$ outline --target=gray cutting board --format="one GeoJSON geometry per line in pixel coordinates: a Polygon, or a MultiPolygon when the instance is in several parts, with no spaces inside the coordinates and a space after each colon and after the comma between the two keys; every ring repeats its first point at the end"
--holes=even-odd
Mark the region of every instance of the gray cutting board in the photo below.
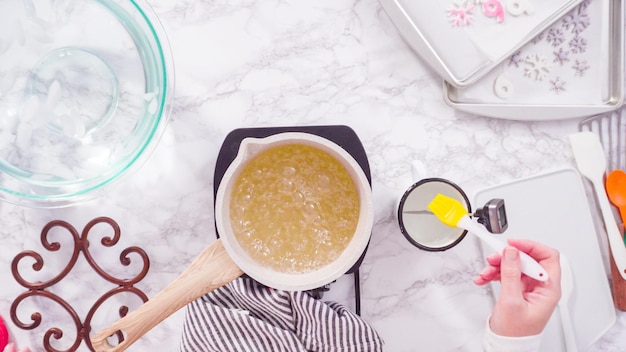
{"type": "MultiPolygon", "coordinates": [[[[525,238],[541,242],[557,249],[566,255],[570,262],[574,277],[574,291],[571,297],[569,306],[579,350],[584,351],[604,334],[615,322],[616,314],[597,236],[606,236],[604,232],[597,234],[589,204],[594,202],[587,198],[581,176],[575,169],[567,168],[487,188],[478,192],[474,197],[474,205],[479,206],[494,198],[504,198],[509,223],[509,227],[504,234],[495,236],[525,238]]],[[[556,309],[542,337],[541,352],[551,352],[566,351],[562,333],[559,314],[556,309]]],[[[495,298],[499,293],[499,284],[493,284],[495,298]]],[[[492,252],[489,248],[483,246],[483,251],[486,255],[492,252]]]]}

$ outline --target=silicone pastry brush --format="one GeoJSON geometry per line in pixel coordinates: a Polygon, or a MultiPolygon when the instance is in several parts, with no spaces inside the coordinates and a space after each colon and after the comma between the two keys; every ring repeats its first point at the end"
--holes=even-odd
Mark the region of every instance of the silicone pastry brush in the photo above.
{"type": "MultiPolygon", "coordinates": [[[[471,219],[467,210],[459,201],[441,194],[438,194],[431,202],[428,207],[440,221],[449,226],[462,228],[473,234],[482,240],[494,250],[501,254],[506,246],[505,242],[494,237],[483,227],[479,224],[471,219]]],[[[548,273],[531,257],[525,253],[520,251],[521,264],[523,273],[528,276],[539,281],[546,281],[548,278],[548,273]]]]}

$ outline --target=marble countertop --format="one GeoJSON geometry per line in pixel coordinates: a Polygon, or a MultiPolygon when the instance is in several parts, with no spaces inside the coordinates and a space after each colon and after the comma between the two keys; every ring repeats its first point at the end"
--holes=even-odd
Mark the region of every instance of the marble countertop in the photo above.
{"type": "MultiPolygon", "coordinates": [[[[116,261],[121,248],[139,244],[150,255],[150,272],[138,285],[150,298],[174,279],[204,247],[215,240],[213,209],[213,174],[218,151],[225,136],[235,128],[304,125],[348,125],[358,134],[369,158],[376,215],[370,245],[361,268],[362,316],[380,332],[388,351],[479,351],[485,323],[493,303],[490,289],[475,286],[471,280],[483,266],[482,254],[473,238],[466,238],[452,250],[436,253],[425,252],[411,246],[402,236],[394,216],[396,200],[412,181],[410,161],[419,160],[425,165],[428,175],[450,179],[470,194],[483,187],[575,164],[566,136],[577,131],[579,120],[524,122],[487,118],[455,111],[442,101],[442,81],[411,51],[377,1],[321,0],[317,1],[267,0],[200,1],[194,0],[150,0],[168,34],[174,58],[176,85],[171,116],[165,133],[149,160],[137,171],[127,176],[103,197],[74,206],[57,209],[34,209],[0,203],[1,227],[0,315],[7,321],[13,340],[38,352],[45,328],[27,332],[14,327],[9,318],[10,303],[26,289],[18,285],[9,270],[13,256],[28,248],[45,254],[47,268],[62,266],[68,258],[41,250],[40,231],[50,220],[65,220],[80,230],[92,219],[103,215],[118,221],[123,237],[116,247],[99,253],[104,263],[123,274],[127,269],[116,261]]],[[[84,261],[79,259],[80,268],[65,279],[58,290],[83,316],[97,297],[112,288],[111,284],[93,277],[84,261]]],[[[130,347],[132,351],[178,351],[184,313],[181,309],[130,347]]],[[[587,351],[621,351],[626,344],[626,314],[618,311],[616,324],[587,351]]],[[[45,326],[71,326],[70,317],[52,303],[40,299],[32,304],[42,311],[45,326]]],[[[354,307],[350,278],[342,277],[326,297],[354,307]]],[[[104,327],[104,319],[92,321],[94,330],[104,327]]],[[[65,338],[72,343],[74,331],[68,327],[65,338]]],[[[70,240],[58,233],[58,239],[63,245],[70,240]]],[[[21,313],[26,322],[32,310],[21,313]]]]}

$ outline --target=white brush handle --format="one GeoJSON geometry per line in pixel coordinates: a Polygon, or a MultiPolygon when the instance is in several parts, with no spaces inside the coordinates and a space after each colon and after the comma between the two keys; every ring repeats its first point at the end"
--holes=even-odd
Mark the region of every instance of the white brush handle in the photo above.
{"type": "MultiPolygon", "coordinates": [[[[457,223],[457,227],[465,229],[482,240],[494,250],[501,254],[506,246],[507,246],[505,242],[494,237],[482,226],[470,219],[468,215],[466,215],[457,223]]],[[[548,274],[540,264],[527,254],[520,251],[521,269],[522,273],[530,277],[539,281],[548,281],[548,274]]]]}
{"type": "Polygon", "coordinates": [[[626,248],[619,232],[618,227],[612,212],[610,204],[603,185],[600,180],[590,179],[593,185],[603,218],[607,234],[609,245],[613,259],[620,274],[623,279],[626,279],[626,248]]]}

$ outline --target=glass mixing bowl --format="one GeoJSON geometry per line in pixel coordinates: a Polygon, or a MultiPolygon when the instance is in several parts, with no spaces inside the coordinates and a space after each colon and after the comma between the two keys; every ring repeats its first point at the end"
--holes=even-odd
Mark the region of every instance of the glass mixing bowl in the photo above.
{"type": "Polygon", "coordinates": [[[0,199],[22,205],[37,207],[52,207],[68,205],[103,194],[108,186],[142,162],[156,145],[169,117],[169,105],[173,92],[173,74],[170,49],[164,32],[151,8],[142,0],[0,0],[0,199]]]}

